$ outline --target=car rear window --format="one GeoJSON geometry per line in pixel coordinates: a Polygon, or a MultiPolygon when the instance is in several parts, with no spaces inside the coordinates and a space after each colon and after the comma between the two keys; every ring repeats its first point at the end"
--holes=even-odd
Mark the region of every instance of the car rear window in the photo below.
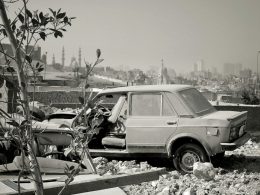
{"type": "Polygon", "coordinates": [[[215,109],[207,100],[198,90],[191,88],[193,89],[187,89],[179,92],[179,93],[183,99],[194,113],[198,115],[205,115],[203,114],[209,113],[215,111],[215,109]]]}

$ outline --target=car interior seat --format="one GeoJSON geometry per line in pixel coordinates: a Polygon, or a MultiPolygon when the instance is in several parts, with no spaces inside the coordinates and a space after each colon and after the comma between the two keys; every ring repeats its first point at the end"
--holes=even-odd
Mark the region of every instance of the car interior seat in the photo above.
{"type": "MultiPolygon", "coordinates": [[[[118,133],[122,130],[124,131],[125,129],[118,129],[118,127],[119,125],[115,123],[120,123],[120,126],[123,128],[124,126],[122,121],[120,120],[118,120],[120,115],[121,114],[122,114],[122,110],[127,104],[126,100],[126,96],[121,96],[113,108],[111,112],[111,116],[107,119],[110,123],[115,124],[111,131],[110,131],[108,136],[105,136],[102,140],[102,145],[106,147],[121,148],[125,148],[126,145],[125,140],[125,133],[118,133]]],[[[125,111],[125,110],[123,111],[124,113],[125,111]]]]}

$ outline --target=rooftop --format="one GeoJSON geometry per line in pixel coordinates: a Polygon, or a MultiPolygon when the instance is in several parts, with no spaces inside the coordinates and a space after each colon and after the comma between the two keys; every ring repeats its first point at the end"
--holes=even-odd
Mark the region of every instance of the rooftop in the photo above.
{"type": "Polygon", "coordinates": [[[177,91],[182,90],[187,88],[191,88],[193,86],[187,85],[182,85],[173,84],[169,85],[141,85],[133,86],[121,87],[106,89],[102,90],[101,93],[109,93],[126,92],[134,92],[151,91],[177,91]]]}

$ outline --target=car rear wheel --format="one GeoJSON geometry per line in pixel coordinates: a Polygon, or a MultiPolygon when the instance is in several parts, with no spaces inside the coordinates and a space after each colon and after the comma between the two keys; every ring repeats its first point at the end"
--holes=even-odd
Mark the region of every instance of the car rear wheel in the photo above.
{"type": "Polygon", "coordinates": [[[193,170],[193,164],[196,162],[206,162],[208,159],[207,155],[204,149],[201,147],[195,144],[189,143],[190,144],[185,144],[180,146],[175,152],[174,154],[173,161],[175,168],[179,171],[186,173],[191,173],[193,170]]]}

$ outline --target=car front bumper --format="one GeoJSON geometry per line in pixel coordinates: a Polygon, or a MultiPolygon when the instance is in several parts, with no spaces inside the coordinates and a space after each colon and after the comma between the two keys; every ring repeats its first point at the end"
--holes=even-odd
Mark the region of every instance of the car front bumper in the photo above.
{"type": "Polygon", "coordinates": [[[223,151],[232,151],[239,147],[243,145],[250,139],[250,135],[249,133],[245,133],[244,135],[240,137],[236,140],[234,142],[228,143],[220,143],[221,147],[223,151]]]}

